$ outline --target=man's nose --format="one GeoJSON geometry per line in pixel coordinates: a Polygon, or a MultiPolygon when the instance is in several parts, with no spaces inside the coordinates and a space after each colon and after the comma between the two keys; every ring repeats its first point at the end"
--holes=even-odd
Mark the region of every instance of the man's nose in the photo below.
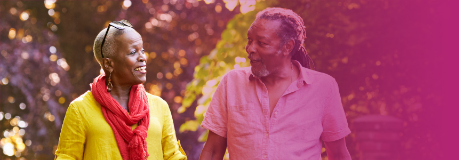
{"type": "Polygon", "coordinates": [[[251,54],[255,53],[255,51],[256,51],[253,43],[248,42],[245,48],[247,53],[250,55],[251,54]]]}

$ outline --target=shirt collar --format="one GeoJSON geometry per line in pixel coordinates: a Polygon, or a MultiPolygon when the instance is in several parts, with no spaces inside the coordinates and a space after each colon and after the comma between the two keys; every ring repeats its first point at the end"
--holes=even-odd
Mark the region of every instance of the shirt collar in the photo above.
{"type": "MultiPolygon", "coordinates": [[[[311,69],[306,68],[301,66],[301,65],[298,61],[294,60],[293,61],[294,66],[300,69],[300,73],[298,79],[298,86],[302,85],[303,84],[312,84],[313,82],[313,74],[310,74],[311,70],[311,69]]],[[[257,77],[253,75],[251,68],[250,66],[249,68],[249,80],[253,80],[258,79],[257,77]]]]}

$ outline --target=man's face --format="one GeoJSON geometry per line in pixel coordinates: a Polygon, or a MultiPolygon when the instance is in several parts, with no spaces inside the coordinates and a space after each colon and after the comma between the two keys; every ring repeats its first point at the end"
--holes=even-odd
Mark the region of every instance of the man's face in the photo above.
{"type": "Polygon", "coordinates": [[[252,68],[251,69],[253,74],[258,77],[263,77],[267,76],[278,69],[282,61],[286,57],[281,54],[281,39],[276,33],[281,23],[279,20],[274,20],[256,19],[248,30],[248,42],[245,49],[248,54],[252,68]]]}
{"type": "Polygon", "coordinates": [[[126,29],[125,33],[117,37],[116,38],[116,52],[113,58],[114,64],[114,68],[112,76],[118,80],[117,84],[126,84],[133,85],[143,83],[146,81],[146,56],[144,52],[143,46],[143,42],[141,36],[135,30],[131,29],[126,29]]]}

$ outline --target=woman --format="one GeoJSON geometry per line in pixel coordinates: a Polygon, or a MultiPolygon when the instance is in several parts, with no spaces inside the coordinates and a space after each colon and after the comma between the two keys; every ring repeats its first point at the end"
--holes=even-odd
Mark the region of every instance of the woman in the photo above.
{"type": "Polygon", "coordinates": [[[166,102],[159,97],[147,93],[142,85],[146,80],[146,56],[144,52],[142,39],[139,33],[135,31],[129,23],[125,20],[110,23],[108,27],[100,32],[94,41],[94,55],[106,74],[99,75],[91,85],[91,91],[86,92],[70,104],[65,117],[55,158],[59,160],[64,159],[82,159],[93,160],[120,159],[129,160],[186,159],[186,156],[176,139],[175,132],[170,111],[166,102]]]}

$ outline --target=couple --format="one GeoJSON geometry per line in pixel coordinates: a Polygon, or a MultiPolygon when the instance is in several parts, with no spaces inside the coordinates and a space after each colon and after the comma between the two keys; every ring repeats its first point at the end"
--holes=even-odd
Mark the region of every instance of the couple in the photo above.
{"type": "MultiPolygon", "coordinates": [[[[255,20],[248,31],[248,42],[246,47],[251,67],[231,71],[224,76],[218,86],[202,124],[204,128],[209,129],[209,136],[200,156],[200,160],[222,159],[227,147],[231,159],[251,160],[256,159],[271,159],[282,160],[305,159],[319,160],[324,141],[329,160],[349,160],[350,156],[346,147],[344,137],[350,133],[341,102],[337,83],[331,76],[308,69],[311,61],[302,45],[306,37],[306,33],[302,18],[291,10],[279,8],[268,8],[258,13],[255,20]]],[[[146,80],[146,56],[143,49],[142,38],[127,21],[112,22],[111,24],[97,35],[94,45],[94,54],[105,73],[97,77],[91,85],[91,90],[82,95],[71,103],[66,114],[55,159],[123,159],[127,160],[154,159],[187,159],[176,138],[170,110],[166,102],[160,98],[147,93],[142,85],[146,80]]]]}

